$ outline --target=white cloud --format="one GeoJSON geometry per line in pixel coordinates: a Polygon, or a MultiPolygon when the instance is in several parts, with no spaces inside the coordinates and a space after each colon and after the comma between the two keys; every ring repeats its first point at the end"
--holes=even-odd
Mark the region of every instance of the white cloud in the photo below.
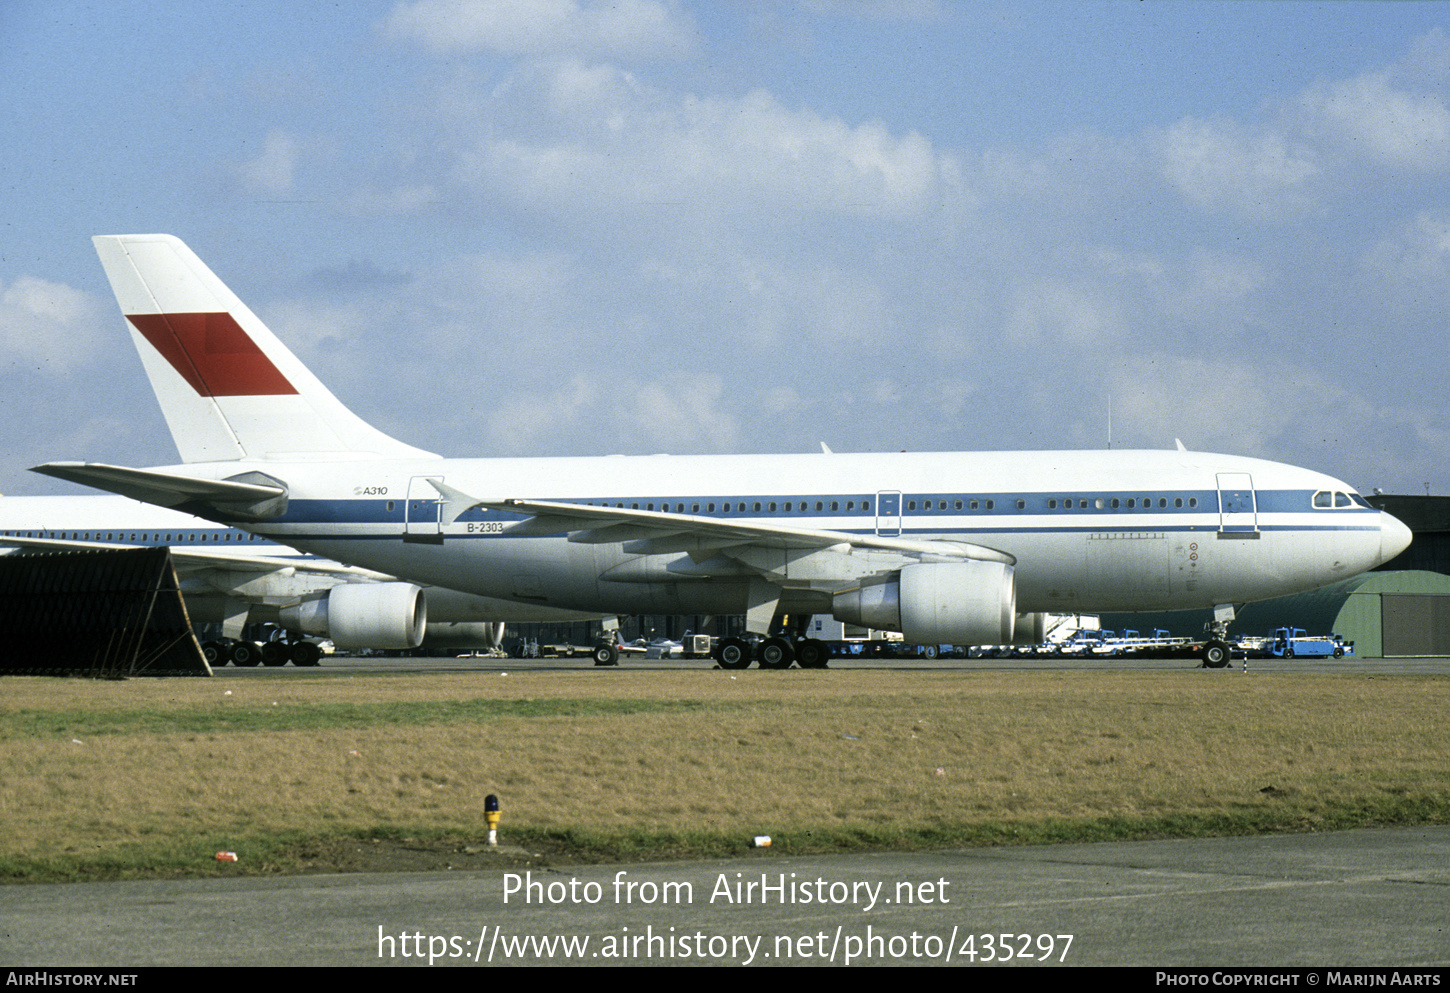
{"type": "Polygon", "coordinates": [[[880,22],[915,21],[932,22],[944,20],[948,15],[948,8],[939,0],[802,0],[802,6],[813,14],[880,22]]]}
{"type": "Polygon", "coordinates": [[[294,139],[280,131],[272,131],[265,138],[262,150],[257,156],[242,163],[236,170],[244,186],[249,192],[268,194],[286,193],[292,189],[297,161],[298,145],[294,139]]]}
{"type": "Polygon", "coordinates": [[[1444,211],[1420,212],[1392,236],[1384,238],[1369,248],[1361,264],[1370,285],[1383,296],[1393,292],[1401,302],[1417,310],[1427,307],[1437,309],[1442,320],[1450,320],[1450,238],[1450,218],[1444,211]]]}
{"type": "Polygon", "coordinates": [[[726,399],[723,380],[718,374],[684,371],[657,371],[615,397],[622,405],[620,426],[624,437],[636,439],[634,444],[647,450],[671,452],[688,451],[730,452],[739,448],[741,431],[729,409],[734,405],[733,398],[726,399]]]}
{"type": "Polygon", "coordinates": [[[119,330],[115,326],[120,318],[89,294],[65,285],[22,274],[7,286],[0,282],[0,346],[9,364],[36,365],[51,373],[64,373],[94,360],[99,352],[109,349],[119,330]]]}
{"type": "Polygon", "coordinates": [[[894,134],[878,120],[853,126],[807,109],[791,110],[761,89],[737,98],[672,94],[643,85],[633,76],[615,68],[568,62],[526,69],[496,92],[507,102],[484,135],[461,152],[458,178],[481,193],[503,194],[523,204],[575,216],[667,206],[696,215],[820,212],[862,216],[908,216],[960,198],[959,171],[953,159],[936,151],[929,140],[916,133],[894,134]]]}
{"type": "Polygon", "coordinates": [[[1311,149],[1291,144],[1282,134],[1271,131],[1253,135],[1230,120],[1186,118],[1155,137],[1163,174],[1188,198],[1206,209],[1253,217],[1270,217],[1302,209],[1308,202],[1307,185],[1321,172],[1311,149]]]}
{"type": "Polygon", "coordinates": [[[1115,302],[1092,285],[1073,285],[1063,282],[1049,281],[1022,287],[1017,290],[1006,319],[1005,333],[1014,341],[1041,346],[1066,345],[1078,346],[1106,344],[1125,330],[1124,318],[1115,302]]]}
{"type": "Polygon", "coordinates": [[[582,4],[574,0],[417,0],[397,5],[383,23],[383,29],[390,37],[417,41],[437,52],[489,52],[518,56],[561,56],[619,58],[680,57],[692,51],[696,31],[688,15],[674,4],[650,0],[616,0],[582,4]]]}
{"type": "Polygon", "coordinates": [[[1393,86],[1388,70],[1311,88],[1301,100],[1311,126],[1351,155],[1369,158],[1392,167],[1424,172],[1441,170],[1450,165],[1450,111],[1440,97],[1423,93],[1417,94],[1393,86]]]}
{"type": "Polygon", "coordinates": [[[513,392],[506,387],[498,388],[492,401],[492,414],[488,420],[488,452],[500,455],[548,455],[556,438],[587,430],[592,435],[596,429],[594,425],[586,423],[604,396],[597,378],[579,371],[548,393],[529,390],[513,392]]]}

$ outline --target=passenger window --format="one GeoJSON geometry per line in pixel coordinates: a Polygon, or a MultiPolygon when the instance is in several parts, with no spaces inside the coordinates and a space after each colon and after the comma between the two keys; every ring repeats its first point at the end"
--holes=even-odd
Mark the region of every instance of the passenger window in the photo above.
{"type": "Polygon", "coordinates": [[[1016,502],[1017,510],[1025,509],[1025,500],[1019,498],[1016,502]]]}
{"type": "Polygon", "coordinates": [[[958,511],[962,510],[963,506],[963,502],[960,500],[956,500],[954,503],[954,509],[958,511]]]}
{"type": "Polygon", "coordinates": [[[1056,498],[1050,498],[1048,501],[1048,509],[1057,509],[1057,502],[1056,498]]]}

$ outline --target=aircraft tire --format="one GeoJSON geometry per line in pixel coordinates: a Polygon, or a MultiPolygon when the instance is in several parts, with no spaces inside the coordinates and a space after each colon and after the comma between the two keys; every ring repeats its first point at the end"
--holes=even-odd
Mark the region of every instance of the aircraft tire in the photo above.
{"type": "Polygon", "coordinates": [[[230,660],[228,652],[223,644],[213,641],[209,641],[201,645],[202,652],[209,666],[213,668],[224,667],[230,660]]]}
{"type": "Polygon", "coordinates": [[[619,659],[618,649],[613,645],[600,645],[593,649],[592,656],[595,666],[617,666],[619,659]]]}
{"type": "Polygon", "coordinates": [[[246,641],[239,641],[233,645],[230,653],[233,663],[240,667],[256,667],[261,661],[261,648],[254,643],[246,641]]]}
{"type": "Polygon", "coordinates": [[[1203,650],[1203,665],[1208,668],[1224,668],[1230,663],[1230,650],[1224,641],[1214,640],[1207,643],[1203,650]]]}
{"type": "Polygon", "coordinates": [[[749,667],[753,657],[753,653],[749,644],[741,639],[735,638],[726,638],[720,642],[718,650],[718,661],[723,669],[744,669],[749,667]]]}
{"type": "Polygon", "coordinates": [[[781,670],[790,668],[795,659],[795,649],[788,640],[781,638],[769,638],[761,645],[759,655],[759,664],[761,669],[770,669],[781,670]]]}
{"type": "Polygon", "coordinates": [[[302,641],[292,644],[290,651],[291,659],[294,665],[300,667],[314,667],[318,665],[321,657],[321,650],[317,645],[311,642],[302,641]]]}
{"type": "Polygon", "coordinates": [[[820,669],[827,668],[831,653],[829,647],[824,642],[817,639],[805,639],[796,646],[797,663],[804,669],[820,669]]]}
{"type": "Polygon", "coordinates": [[[267,642],[261,646],[260,656],[263,665],[270,667],[278,667],[283,666],[289,661],[290,655],[285,645],[274,642],[267,642]]]}

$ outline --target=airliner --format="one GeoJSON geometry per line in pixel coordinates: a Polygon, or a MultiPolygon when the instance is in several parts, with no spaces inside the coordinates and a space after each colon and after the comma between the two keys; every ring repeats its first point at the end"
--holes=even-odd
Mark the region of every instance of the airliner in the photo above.
{"type": "MultiPolygon", "coordinates": [[[[444,458],[391,438],[348,410],[185,244],[169,235],[96,236],[95,245],[182,458],[180,465],[142,469],[95,463],[54,462],[35,470],[214,520],[326,558],[351,563],[415,584],[440,586],[510,601],[605,614],[745,614],[748,637],[724,640],[716,649],[722,667],[819,667],[830,657],[824,643],[802,636],[812,614],[895,632],[919,644],[998,645],[1031,640],[1049,613],[1213,608],[1216,623],[1203,652],[1209,666],[1228,661],[1223,636],[1238,604],[1316,588],[1371,569],[1408,547],[1410,531],[1338,479],[1313,471],[1259,459],[1176,450],[1149,450],[527,458],[444,458]]],[[[418,598],[403,594],[373,605],[371,623],[405,626],[418,598]]]]}
{"type": "MultiPolygon", "coordinates": [[[[14,496],[0,498],[0,554],[109,550],[168,545],[190,620],[222,624],[222,639],[202,645],[210,665],[318,664],[321,652],[305,635],[331,639],[338,648],[411,648],[421,644],[435,648],[497,648],[508,621],[593,619],[593,615],[559,612],[541,614],[538,608],[433,587],[421,592],[425,606],[409,618],[412,626],[389,633],[343,625],[333,628],[327,607],[345,601],[365,603],[396,578],[305,554],[256,534],[118,496],[14,496]],[[284,627],[292,637],[259,645],[242,638],[246,625],[268,622],[284,627]]],[[[339,616],[345,623],[349,609],[344,605],[339,616]]]]}

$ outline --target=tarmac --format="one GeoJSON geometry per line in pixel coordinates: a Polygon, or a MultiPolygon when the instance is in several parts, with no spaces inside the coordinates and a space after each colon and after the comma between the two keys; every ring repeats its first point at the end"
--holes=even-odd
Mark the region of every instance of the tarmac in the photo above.
{"type": "Polygon", "coordinates": [[[778,857],[765,847],[741,859],[520,870],[0,886],[0,955],[12,982],[25,967],[249,966],[724,965],[890,965],[1131,966],[1175,970],[1212,986],[1210,968],[1291,967],[1331,986],[1342,968],[1378,969],[1380,976],[1435,979],[1450,961],[1450,826],[1313,834],[972,849],[921,854],[778,857]]]}

